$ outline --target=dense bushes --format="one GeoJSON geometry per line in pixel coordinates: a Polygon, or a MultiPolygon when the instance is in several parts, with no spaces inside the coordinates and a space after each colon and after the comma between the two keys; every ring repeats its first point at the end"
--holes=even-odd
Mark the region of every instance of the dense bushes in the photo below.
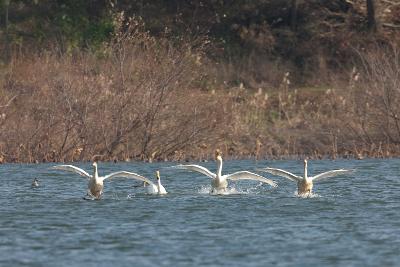
{"type": "Polygon", "coordinates": [[[1,100],[16,97],[7,107],[3,107],[4,117],[1,122],[1,151],[7,161],[50,161],[91,159],[93,155],[106,159],[128,159],[132,158],[145,159],[170,156],[189,143],[193,145],[202,140],[204,133],[214,126],[209,121],[217,110],[210,107],[212,103],[202,100],[203,96],[191,87],[192,82],[201,78],[201,65],[198,61],[202,56],[201,51],[184,44],[173,46],[166,40],[160,39],[156,40],[140,29],[140,23],[132,20],[129,25],[124,24],[125,29],[116,34],[101,57],[88,53],[81,53],[59,56],[52,53],[46,53],[16,60],[9,69],[9,73],[2,79],[1,100]]]}
{"type": "MultiPolygon", "coordinates": [[[[361,1],[301,1],[295,22],[290,17],[289,1],[267,1],[240,1],[228,6],[222,1],[174,1],[168,2],[118,1],[117,5],[96,1],[60,3],[13,1],[9,29],[0,33],[8,42],[0,42],[0,50],[11,56],[7,64],[1,64],[0,85],[0,161],[15,162],[90,160],[94,158],[106,160],[150,160],[208,158],[216,147],[221,147],[227,157],[288,157],[306,155],[313,157],[351,157],[399,155],[400,128],[399,115],[399,52],[389,44],[396,43],[396,27],[389,23],[377,33],[367,33],[361,1]],[[130,15],[142,15],[128,20],[118,9],[124,10],[130,15]],[[28,29],[32,34],[23,34],[28,29]]],[[[389,14],[384,18],[397,22],[389,14]]],[[[0,4],[0,12],[6,7],[0,4]]]]}
{"type": "Polygon", "coordinates": [[[360,53],[360,64],[350,72],[348,83],[324,88],[296,88],[290,84],[290,73],[283,74],[279,87],[250,90],[243,85],[213,90],[199,87],[204,79],[211,79],[211,74],[203,75],[210,66],[203,62],[201,45],[197,43],[198,50],[188,43],[183,43],[177,48],[165,40],[156,40],[137,30],[137,24],[128,35],[117,35],[106,53],[100,58],[88,53],[60,57],[51,53],[38,55],[15,61],[2,78],[0,113],[0,153],[2,161],[15,162],[90,160],[94,157],[105,160],[127,160],[131,159],[148,160],[176,160],[208,158],[215,147],[220,147],[228,157],[294,157],[306,155],[313,157],[357,157],[370,156],[383,157],[399,155],[400,151],[399,69],[400,61],[397,49],[376,49],[372,52],[360,53]]]}

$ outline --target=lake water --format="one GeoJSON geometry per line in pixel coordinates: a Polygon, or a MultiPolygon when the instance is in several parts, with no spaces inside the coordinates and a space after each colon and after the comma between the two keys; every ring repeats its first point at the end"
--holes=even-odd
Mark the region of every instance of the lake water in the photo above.
{"type": "MultiPolygon", "coordinates": [[[[174,163],[99,163],[99,175],[121,170],[133,171],[154,178],[154,171],[160,168],[162,183],[170,193],[165,196],[147,195],[143,189],[134,187],[138,182],[124,178],[106,181],[103,197],[98,201],[89,201],[81,199],[86,194],[87,181],[82,177],[68,172],[49,170],[50,164],[27,165],[23,164],[0,164],[0,266],[268,266],[400,266],[400,159],[380,160],[309,160],[309,175],[333,169],[343,168],[356,169],[352,174],[335,177],[314,184],[314,198],[303,198],[295,196],[296,184],[283,178],[261,173],[279,183],[279,187],[275,188],[255,182],[243,181],[230,184],[232,194],[215,196],[208,193],[210,180],[200,174],[179,170],[161,169],[174,163]],[[38,177],[41,183],[38,188],[30,188],[33,177],[38,177]]],[[[224,161],[224,173],[267,166],[282,168],[301,175],[303,162],[293,161],[224,161]]],[[[91,163],[80,163],[76,166],[92,171],[91,163]]],[[[215,171],[215,161],[200,164],[215,171]]]]}

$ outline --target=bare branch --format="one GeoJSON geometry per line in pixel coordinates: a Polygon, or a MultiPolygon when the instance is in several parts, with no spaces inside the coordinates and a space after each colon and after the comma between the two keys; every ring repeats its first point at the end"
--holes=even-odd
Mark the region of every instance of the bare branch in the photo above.
{"type": "Polygon", "coordinates": [[[399,29],[400,29],[400,25],[398,25],[390,23],[382,23],[382,26],[390,28],[399,29]]]}
{"type": "Polygon", "coordinates": [[[12,97],[7,103],[7,104],[0,106],[0,108],[4,108],[9,106],[15,98],[17,98],[18,95],[16,95],[12,97]]]}

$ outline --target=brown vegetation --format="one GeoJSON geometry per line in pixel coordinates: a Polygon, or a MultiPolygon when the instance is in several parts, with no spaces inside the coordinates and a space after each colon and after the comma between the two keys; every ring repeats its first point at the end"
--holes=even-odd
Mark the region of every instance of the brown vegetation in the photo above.
{"type": "Polygon", "coordinates": [[[31,162],[101,160],[180,160],[209,158],[216,147],[220,147],[226,156],[233,158],[274,158],[307,156],[312,157],[387,157],[400,155],[400,58],[398,48],[377,43],[367,50],[352,49],[354,64],[352,69],[339,71],[334,75],[321,72],[313,76],[324,76],[324,87],[307,88],[291,85],[292,73],[287,72],[286,63],[280,64],[275,61],[260,61],[254,53],[244,65],[212,61],[204,54],[208,42],[206,38],[174,41],[170,38],[152,37],[144,29],[140,20],[130,20],[126,26],[121,16],[118,23],[119,29],[104,49],[92,52],[61,53],[56,50],[27,55],[15,53],[10,64],[4,67],[0,79],[0,162],[31,162]],[[256,73],[265,75],[258,81],[256,73]]]}
{"type": "Polygon", "coordinates": [[[25,58],[16,58],[2,79],[1,99],[10,99],[6,105],[2,106],[0,150],[6,161],[14,162],[55,161],[69,161],[90,159],[95,155],[100,159],[144,159],[148,160],[173,155],[189,143],[193,145],[202,140],[205,132],[214,127],[210,120],[217,111],[216,105],[203,100],[204,96],[196,90],[190,90],[189,85],[201,78],[197,61],[201,54],[201,46],[196,50],[183,44],[175,48],[168,42],[160,39],[156,41],[140,29],[140,24],[133,21],[127,31],[121,31],[115,36],[103,55],[99,56],[88,53],[81,53],[70,56],[59,56],[55,53],[46,53],[25,58]]]}

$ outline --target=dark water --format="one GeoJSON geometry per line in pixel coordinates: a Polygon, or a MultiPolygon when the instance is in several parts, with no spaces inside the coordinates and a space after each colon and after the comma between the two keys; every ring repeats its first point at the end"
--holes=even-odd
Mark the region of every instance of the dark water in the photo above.
{"type": "MultiPolygon", "coordinates": [[[[266,175],[279,183],[279,187],[274,189],[254,182],[242,181],[231,185],[233,194],[221,196],[209,195],[207,191],[210,180],[196,173],[161,169],[162,183],[170,193],[164,197],[147,195],[143,189],[132,187],[136,182],[126,179],[117,179],[106,181],[103,199],[99,201],[87,201],[82,199],[86,190],[86,180],[78,175],[47,169],[52,165],[0,165],[0,266],[267,266],[400,266],[400,160],[332,161],[309,161],[309,171],[311,175],[331,169],[342,168],[356,168],[356,172],[346,176],[339,176],[314,184],[314,191],[317,195],[311,198],[300,198],[295,195],[296,184],[283,178],[266,175]],[[31,182],[35,176],[42,182],[39,188],[31,189],[31,182]]],[[[226,161],[224,165],[224,172],[268,166],[282,168],[301,174],[302,161],[226,161]]],[[[100,175],[119,170],[131,170],[153,178],[155,170],[172,164],[117,163],[99,163],[100,175]]],[[[215,162],[201,163],[215,172],[215,162]]],[[[76,164],[90,171],[90,163],[76,164]]]]}

